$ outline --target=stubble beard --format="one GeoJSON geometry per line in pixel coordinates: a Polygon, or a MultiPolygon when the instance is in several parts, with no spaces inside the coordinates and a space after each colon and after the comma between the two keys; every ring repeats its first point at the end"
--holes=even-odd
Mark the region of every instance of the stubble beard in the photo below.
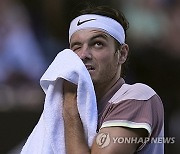
{"type": "Polygon", "coordinates": [[[117,65],[115,66],[116,65],[112,65],[110,66],[105,67],[108,69],[105,69],[96,76],[98,76],[97,78],[93,78],[93,77],[92,75],[92,79],[95,89],[98,88],[98,90],[101,86],[102,88],[107,86],[111,83],[114,78],[116,78],[118,70],[117,72],[117,65]]]}

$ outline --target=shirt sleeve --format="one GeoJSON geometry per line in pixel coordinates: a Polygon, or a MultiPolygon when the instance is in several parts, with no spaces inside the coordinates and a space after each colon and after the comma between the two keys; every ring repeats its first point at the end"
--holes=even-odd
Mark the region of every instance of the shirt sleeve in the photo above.
{"type": "Polygon", "coordinates": [[[102,118],[103,119],[102,123],[101,128],[108,127],[119,126],[131,128],[143,128],[147,130],[150,137],[151,135],[155,136],[160,132],[163,124],[163,119],[162,104],[160,98],[156,95],[153,96],[147,100],[140,100],[130,99],[124,100],[118,103],[111,103],[106,112],[102,118]],[[153,130],[157,130],[155,131],[153,133],[153,130]]]}
{"type": "MultiPolygon", "coordinates": [[[[101,128],[110,127],[122,127],[135,128],[139,128],[147,130],[148,133],[150,138],[153,137],[158,137],[160,134],[163,127],[164,119],[164,112],[163,105],[160,98],[155,92],[153,89],[146,85],[138,83],[133,85],[124,84],[116,93],[110,100],[109,103],[104,111],[100,121],[100,130],[101,128]]],[[[142,149],[145,145],[146,144],[142,144],[138,149],[138,151],[142,149]]]]}

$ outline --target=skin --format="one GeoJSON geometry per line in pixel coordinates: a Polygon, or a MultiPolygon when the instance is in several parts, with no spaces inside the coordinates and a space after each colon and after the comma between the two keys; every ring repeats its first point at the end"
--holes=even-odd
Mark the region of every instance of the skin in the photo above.
{"type": "MultiPolygon", "coordinates": [[[[121,69],[121,65],[126,61],[129,49],[127,44],[123,44],[118,48],[116,47],[114,38],[102,31],[93,29],[86,29],[75,32],[72,36],[70,42],[70,48],[81,58],[88,70],[91,76],[94,86],[96,94],[97,100],[98,108],[101,108],[101,104],[98,103],[102,97],[117,81],[120,77],[121,69]]],[[[65,130],[65,138],[66,150],[67,154],[91,154],[114,154],[118,153],[126,154],[130,154],[135,152],[139,145],[137,144],[118,144],[110,143],[110,145],[104,148],[100,148],[96,143],[95,138],[91,149],[89,148],[86,142],[83,127],[78,111],[77,106],[76,93],[77,87],[68,81],[64,81],[64,99],[63,114],[65,130]]],[[[147,132],[143,129],[133,129],[122,127],[110,127],[106,128],[102,128],[97,135],[102,132],[106,133],[108,132],[111,136],[138,137],[143,137],[147,136],[147,132]]]]}
{"type": "Polygon", "coordinates": [[[127,45],[123,45],[118,51],[115,46],[115,41],[111,36],[104,32],[96,30],[91,29],[87,29],[85,30],[81,30],[72,35],[70,42],[70,47],[83,61],[85,65],[90,65],[94,67],[96,69],[93,71],[89,70],[95,89],[98,101],[102,96],[103,96],[120,77],[120,74],[121,66],[125,61],[127,57],[128,51],[128,47],[127,45]]]}

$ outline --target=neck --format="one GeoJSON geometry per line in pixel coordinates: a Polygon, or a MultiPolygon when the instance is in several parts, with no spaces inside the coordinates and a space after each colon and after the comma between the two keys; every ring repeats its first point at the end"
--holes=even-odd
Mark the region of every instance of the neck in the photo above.
{"type": "Polygon", "coordinates": [[[98,103],[101,99],[111,88],[117,81],[120,77],[119,75],[118,77],[113,77],[115,78],[111,79],[110,83],[109,81],[103,83],[97,84],[94,85],[96,94],[97,101],[98,103]]]}

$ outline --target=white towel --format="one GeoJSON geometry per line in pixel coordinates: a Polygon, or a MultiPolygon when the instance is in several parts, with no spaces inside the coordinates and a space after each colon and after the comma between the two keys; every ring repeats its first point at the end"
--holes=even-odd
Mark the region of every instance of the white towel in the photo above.
{"type": "Polygon", "coordinates": [[[91,147],[93,139],[96,134],[97,122],[97,109],[96,98],[91,78],[85,66],[78,56],[70,49],[65,49],[57,55],[55,59],[49,67],[42,77],[40,81],[41,86],[45,93],[46,94],[44,106],[44,109],[41,116],[39,121],[30,135],[21,152],[23,154],[65,154],[65,145],[64,128],[64,124],[62,115],[63,95],[62,88],[63,78],[77,85],[77,104],[79,113],[82,121],[87,142],[90,148],[91,147]]]}

